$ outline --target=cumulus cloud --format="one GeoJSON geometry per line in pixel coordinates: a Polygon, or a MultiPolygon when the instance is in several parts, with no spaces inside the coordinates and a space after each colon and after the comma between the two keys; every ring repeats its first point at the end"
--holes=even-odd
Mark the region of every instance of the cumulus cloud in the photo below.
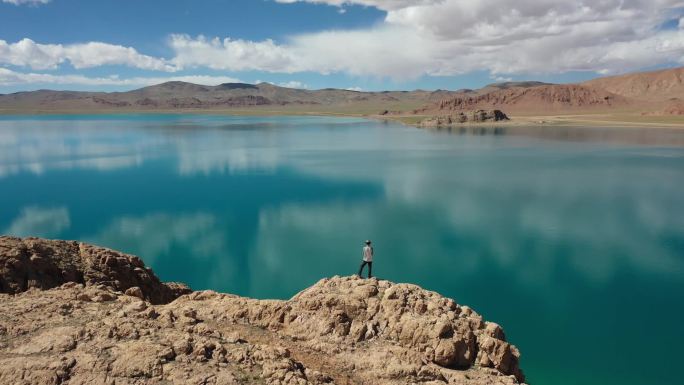
{"type": "Polygon", "coordinates": [[[287,67],[324,72],[340,71],[358,75],[387,76],[403,78],[421,75],[453,75],[484,69],[496,74],[537,73],[556,73],[570,71],[622,72],[658,64],[684,62],[684,36],[681,31],[663,30],[658,27],[670,19],[684,3],[678,0],[606,0],[599,2],[570,2],[563,0],[485,0],[476,2],[464,0],[280,0],[283,4],[301,1],[335,6],[352,5],[372,6],[387,12],[384,22],[374,28],[351,31],[327,31],[296,36],[278,49],[297,53],[293,56],[306,63],[289,62],[287,67]]]}
{"type": "Polygon", "coordinates": [[[317,4],[323,4],[341,7],[347,5],[359,5],[378,8],[384,10],[391,10],[400,9],[412,6],[434,4],[445,0],[275,0],[280,3],[288,3],[305,2],[317,4]]]}
{"type": "Polygon", "coordinates": [[[97,86],[145,86],[157,84],[169,81],[183,81],[197,84],[214,85],[223,83],[242,82],[238,79],[233,77],[225,76],[193,75],[158,77],[139,77],[121,78],[117,76],[103,77],[91,77],[80,75],[58,75],[46,73],[27,73],[15,71],[5,68],[0,68],[0,85],[39,84],[74,85],[97,86]]]}
{"type": "Polygon", "coordinates": [[[0,64],[27,67],[40,70],[57,68],[61,63],[68,62],[75,68],[79,69],[96,67],[106,65],[121,65],[148,70],[164,71],[171,72],[177,69],[163,59],[141,54],[133,48],[99,42],[92,42],[66,45],[58,44],[43,44],[37,43],[30,39],[25,38],[15,43],[9,43],[4,40],[0,40],[0,64]]]}
{"type": "Polygon", "coordinates": [[[354,75],[368,75],[400,77],[415,77],[422,74],[430,59],[421,42],[414,32],[403,28],[380,28],[370,31],[366,30],[354,31],[328,31],[291,37],[287,44],[276,44],[273,40],[253,41],[199,37],[195,38],[187,35],[173,35],[170,40],[170,44],[175,53],[172,63],[179,67],[207,67],[212,69],[237,71],[250,70],[283,73],[290,73],[311,71],[326,74],[337,72],[344,72],[354,75]]]}
{"type": "MultiPolygon", "coordinates": [[[[80,68],[108,65],[123,65],[150,70],[173,71],[200,68],[231,71],[261,71],[275,73],[313,72],[322,74],[343,73],[354,76],[389,77],[398,80],[414,79],[424,75],[447,76],[482,71],[504,78],[514,74],[549,74],[573,71],[587,71],[605,74],[625,72],[661,64],[684,64],[684,28],[680,18],[684,2],[679,0],[605,0],[594,2],[571,2],[563,0],[350,0],[276,0],[281,3],[305,2],[340,7],[355,5],[373,7],[386,12],[385,19],[372,27],[349,30],[326,30],[289,36],[280,41],[269,39],[257,41],[220,37],[195,36],[176,34],[169,36],[168,43],[173,53],[169,59],[157,58],[141,54],[133,48],[99,42],[69,45],[36,43],[28,38],[12,44],[0,40],[0,64],[30,67],[35,70],[56,68],[65,62],[80,68]],[[674,20],[680,28],[661,28],[674,20]]],[[[105,79],[91,81],[108,84],[114,80],[105,79]]]]}
{"type": "Polygon", "coordinates": [[[7,3],[15,5],[40,5],[49,3],[52,0],[2,0],[3,3],[7,3]]]}
{"type": "Polygon", "coordinates": [[[173,63],[179,67],[207,67],[212,69],[240,71],[245,70],[253,70],[273,72],[294,72],[300,70],[296,63],[298,61],[291,49],[278,45],[272,40],[265,40],[259,42],[229,38],[221,39],[217,38],[209,39],[203,36],[193,38],[188,35],[176,34],[170,36],[169,43],[171,47],[175,52],[173,63]]]}
{"type": "Polygon", "coordinates": [[[292,80],[293,81],[281,82],[277,84],[277,85],[282,87],[300,89],[307,89],[309,88],[307,84],[300,81],[292,80]]]}

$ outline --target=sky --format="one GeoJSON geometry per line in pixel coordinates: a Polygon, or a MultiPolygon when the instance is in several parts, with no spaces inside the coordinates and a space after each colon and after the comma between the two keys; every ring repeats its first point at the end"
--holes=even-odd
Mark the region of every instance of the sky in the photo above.
{"type": "Polygon", "coordinates": [[[0,93],[42,89],[122,91],[173,80],[212,85],[228,82],[269,83],[298,88],[319,89],[328,87],[371,91],[391,90],[479,88],[492,82],[534,80],[561,83],[577,82],[601,76],[680,66],[684,63],[684,1],[663,0],[281,0],[0,0],[0,93]]]}

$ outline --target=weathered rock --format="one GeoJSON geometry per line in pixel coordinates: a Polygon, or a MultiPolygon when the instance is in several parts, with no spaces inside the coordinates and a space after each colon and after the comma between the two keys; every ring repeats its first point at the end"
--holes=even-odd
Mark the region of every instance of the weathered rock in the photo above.
{"type": "Polygon", "coordinates": [[[493,122],[509,120],[508,116],[503,112],[499,110],[474,110],[472,111],[460,111],[454,112],[448,115],[443,115],[435,116],[421,120],[418,125],[421,127],[442,127],[466,123],[472,123],[493,122]]]}
{"type": "Polygon", "coordinates": [[[125,294],[131,296],[136,297],[142,299],[144,299],[144,295],[142,291],[139,287],[135,286],[136,287],[131,287],[125,290],[125,294]]]}
{"type": "MultiPolygon", "coordinates": [[[[180,295],[190,292],[187,286],[175,283],[171,284],[164,284],[149,270],[144,268],[144,263],[138,257],[121,253],[108,249],[71,241],[56,241],[33,238],[19,238],[2,236],[0,240],[0,292],[15,294],[32,288],[47,289],[52,288],[67,282],[75,282],[90,286],[98,284],[104,284],[118,291],[123,291],[137,287],[134,292],[143,296],[156,304],[169,302],[180,295]]],[[[111,300],[105,296],[104,298],[90,298],[90,300],[102,301],[111,300]]]]}
{"type": "MultiPolygon", "coordinates": [[[[15,287],[17,271],[28,272],[35,277],[30,290],[0,295],[0,384],[226,384],[392,384],[518,384],[525,380],[519,366],[519,351],[507,342],[500,326],[486,321],[471,309],[418,286],[374,279],[366,280],[355,277],[335,277],[324,279],[287,301],[257,300],[208,291],[192,292],[166,304],[155,304],[139,298],[136,286],[149,301],[164,290],[155,285],[152,273],[140,263],[118,256],[115,263],[104,259],[97,274],[91,271],[91,246],[64,242],[0,237],[5,287],[15,287]],[[40,268],[30,262],[32,254],[41,266],[75,267],[74,277],[82,272],[84,278],[45,290],[35,290],[57,284],[65,275],[50,275],[55,269],[40,268]],[[117,282],[135,282],[124,295],[117,282]],[[122,267],[136,278],[125,278],[122,267]],[[106,276],[110,271],[117,276],[116,280],[106,276]],[[85,276],[99,278],[94,281],[86,281],[85,276]]],[[[119,254],[108,250],[107,256],[119,254]]]]}

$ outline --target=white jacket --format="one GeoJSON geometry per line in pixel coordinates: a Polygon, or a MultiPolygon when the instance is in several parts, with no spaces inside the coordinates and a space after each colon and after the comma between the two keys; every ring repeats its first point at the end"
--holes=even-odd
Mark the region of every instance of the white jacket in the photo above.
{"type": "Polygon", "coordinates": [[[363,247],[363,260],[367,262],[372,262],[373,260],[373,249],[371,246],[367,245],[363,247]]]}

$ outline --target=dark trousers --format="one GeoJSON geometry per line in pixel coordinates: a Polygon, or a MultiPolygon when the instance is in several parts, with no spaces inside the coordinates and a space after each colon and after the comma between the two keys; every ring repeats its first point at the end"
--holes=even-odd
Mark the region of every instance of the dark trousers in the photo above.
{"type": "Polygon", "coordinates": [[[372,262],[362,261],[362,262],[359,269],[358,275],[361,276],[362,274],[363,269],[365,265],[368,265],[368,278],[371,278],[372,276],[372,262]]]}

